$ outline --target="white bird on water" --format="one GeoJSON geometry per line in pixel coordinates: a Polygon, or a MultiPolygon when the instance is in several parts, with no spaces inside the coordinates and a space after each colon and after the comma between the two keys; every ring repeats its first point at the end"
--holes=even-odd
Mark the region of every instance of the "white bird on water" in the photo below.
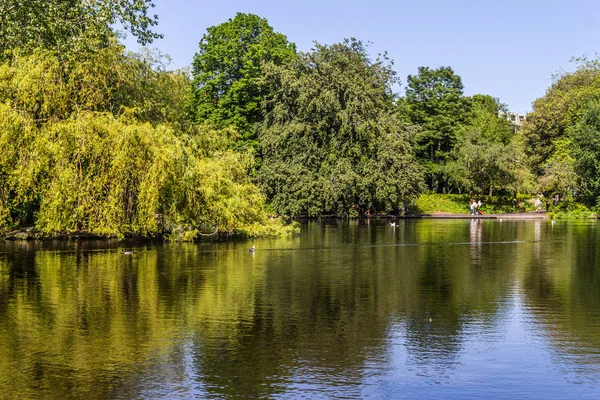
{"type": "Polygon", "coordinates": [[[391,222],[390,225],[392,227],[396,227],[396,223],[395,222],[391,222]]]}
{"type": "Polygon", "coordinates": [[[552,225],[553,225],[557,222],[555,220],[552,220],[552,225]]]}
{"type": "Polygon", "coordinates": [[[255,251],[255,246],[253,245],[249,248],[249,252],[252,253],[256,252],[255,251]]]}

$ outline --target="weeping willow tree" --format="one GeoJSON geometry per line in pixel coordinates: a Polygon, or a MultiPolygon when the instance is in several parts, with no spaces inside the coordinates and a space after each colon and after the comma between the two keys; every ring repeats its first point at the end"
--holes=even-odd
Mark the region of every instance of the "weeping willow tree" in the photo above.
{"type": "Polygon", "coordinates": [[[31,209],[35,207],[35,195],[29,194],[26,188],[35,185],[25,182],[25,177],[20,174],[26,151],[35,136],[35,126],[30,118],[26,118],[18,112],[12,109],[9,105],[0,103],[0,229],[9,227],[13,218],[25,223],[30,222],[31,209]]]}
{"type": "Polygon", "coordinates": [[[12,108],[33,118],[36,123],[50,122],[68,118],[75,113],[86,111],[102,111],[117,114],[126,109],[132,111],[138,120],[155,123],[178,123],[182,126],[186,111],[185,107],[190,91],[190,79],[186,71],[168,71],[168,59],[159,53],[146,51],[138,54],[125,52],[124,47],[115,43],[109,47],[100,49],[93,53],[82,53],[68,60],[62,60],[49,50],[39,49],[26,54],[15,49],[9,60],[0,65],[0,100],[11,104],[12,108]]]}
{"type": "Polygon", "coordinates": [[[155,5],[149,0],[1,0],[0,8],[0,59],[17,48],[28,51],[41,48],[52,51],[62,58],[67,59],[75,54],[83,52],[95,52],[100,48],[108,46],[117,35],[116,27],[123,28],[134,36],[138,42],[145,45],[162,36],[152,30],[158,23],[158,16],[150,14],[155,5]]]}
{"type": "Polygon", "coordinates": [[[33,143],[33,148],[45,148],[42,158],[25,164],[23,173],[31,176],[30,181],[42,183],[39,188],[41,197],[37,226],[43,231],[49,233],[87,231],[102,235],[140,235],[149,236],[164,232],[184,232],[184,236],[195,236],[201,231],[252,234],[264,233],[264,226],[270,223],[264,212],[264,197],[246,176],[244,156],[227,150],[221,144],[228,142],[219,137],[227,132],[206,132],[206,127],[195,136],[186,134],[177,136],[170,127],[163,125],[155,127],[122,117],[118,119],[111,115],[88,113],[44,127],[33,143]],[[207,143],[207,137],[214,136],[213,143],[207,143]],[[47,166],[40,171],[39,164],[47,166]],[[33,177],[41,172],[42,178],[33,177]]]}
{"type": "Polygon", "coordinates": [[[34,224],[44,234],[87,232],[97,235],[122,237],[132,235],[151,236],[169,234],[177,238],[192,239],[202,234],[272,235],[285,231],[281,220],[268,218],[264,208],[265,199],[259,189],[251,183],[246,174],[250,156],[228,150],[236,135],[233,131],[190,126],[182,123],[183,109],[189,88],[189,80],[185,74],[153,68],[147,58],[125,54],[120,46],[112,46],[71,60],[66,64],[51,53],[40,50],[25,56],[15,51],[11,59],[0,66],[0,228],[34,224]]]}

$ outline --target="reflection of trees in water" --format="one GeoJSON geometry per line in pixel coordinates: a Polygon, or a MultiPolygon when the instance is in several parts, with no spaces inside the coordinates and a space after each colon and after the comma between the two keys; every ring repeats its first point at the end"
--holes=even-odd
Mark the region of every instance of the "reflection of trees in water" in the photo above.
{"type": "MultiPolygon", "coordinates": [[[[594,268],[597,253],[586,230],[576,232],[574,243],[550,243],[551,254],[540,261],[530,244],[514,245],[488,243],[512,238],[531,240],[538,234],[533,225],[481,223],[477,233],[479,246],[474,256],[470,242],[474,231],[468,221],[405,221],[392,230],[388,223],[374,221],[368,226],[331,220],[328,224],[311,224],[298,238],[257,242],[254,258],[247,253],[247,244],[175,245],[146,248],[129,257],[89,244],[69,253],[69,247],[38,252],[27,257],[7,251],[0,255],[0,341],[6,345],[0,347],[0,398],[6,381],[23,393],[42,393],[54,397],[168,396],[163,387],[199,387],[198,392],[215,396],[275,396],[312,379],[334,388],[340,384],[348,395],[358,394],[368,360],[389,358],[390,328],[401,325],[409,363],[423,369],[452,368],[460,362],[460,352],[465,336],[465,323],[493,326],[501,315],[502,299],[507,298],[517,275],[522,276],[531,308],[551,310],[538,313],[538,318],[545,318],[551,335],[582,337],[582,348],[592,349],[599,329],[587,326],[598,319],[598,270],[594,268]],[[562,264],[574,265],[566,274],[562,264]]],[[[541,239],[549,234],[542,225],[541,239]]]]}
{"type": "Polygon", "coordinates": [[[540,334],[547,338],[557,357],[561,358],[562,362],[574,367],[582,379],[598,382],[600,378],[598,367],[600,363],[600,280],[600,254],[597,247],[599,237],[596,225],[563,225],[552,228],[541,227],[541,241],[551,241],[549,246],[543,246],[545,253],[542,257],[536,252],[523,271],[524,300],[528,310],[535,318],[534,322],[540,334]],[[567,235],[563,232],[555,232],[560,229],[567,230],[567,235]]]}
{"type": "Polygon", "coordinates": [[[0,315],[5,314],[8,310],[9,302],[16,292],[26,291],[34,298],[39,298],[37,279],[37,271],[34,264],[34,254],[20,254],[10,252],[0,256],[0,315]]]}
{"type": "MultiPolygon", "coordinates": [[[[217,393],[230,395],[244,393],[252,397],[271,395],[283,390],[297,379],[309,379],[305,371],[320,371],[319,379],[331,379],[331,384],[346,385],[345,391],[362,382],[359,367],[364,364],[367,354],[364,348],[382,340],[387,326],[385,316],[377,313],[378,300],[373,297],[373,287],[378,279],[378,271],[359,266],[361,257],[368,257],[372,250],[367,249],[363,255],[356,254],[359,250],[340,255],[335,248],[339,245],[332,230],[326,230],[321,237],[321,243],[326,250],[313,251],[313,237],[308,237],[307,250],[282,252],[275,256],[263,258],[259,252],[254,258],[260,265],[253,266],[264,271],[260,285],[249,285],[255,289],[251,300],[255,311],[234,336],[225,338],[217,346],[211,334],[215,330],[206,325],[196,331],[203,345],[197,358],[202,376],[217,393]],[[374,272],[366,276],[368,271],[374,272]]],[[[225,292],[214,292],[218,296],[223,296],[225,292]]],[[[227,273],[222,276],[226,279],[231,275],[227,273]]]]}
{"type": "MultiPolygon", "coordinates": [[[[510,283],[503,277],[502,259],[484,266],[472,262],[468,245],[434,245],[454,241],[464,241],[469,227],[461,223],[443,230],[433,229],[419,237],[414,225],[387,229],[387,225],[366,229],[346,232],[340,237],[340,232],[319,228],[318,232],[308,232],[309,249],[315,249],[313,243],[320,242],[327,251],[290,252],[269,258],[265,268],[265,282],[256,293],[254,306],[270,312],[258,314],[260,330],[242,336],[248,339],[248,344],[208,349],[205,339],[201,358],[203,376],[215,378],[214,388],[224,381],[235,382],[234,377],[246,374],[246,364],[238,360],[255,360],[257,371],[250,371],[253,388],[244,387],[242,393],[265,394],[258,385],[270,376],[284,374],[279,370],[266,373],[265,368],[283,365],[288,372],[287,381],[292,382],[296,370],[302,366],[325,369],[339,381],[361,383],[361,370],[373,349],[386,349],[391,318],[403,321],[408,340],[407,347],[416,363],[453,367],[462,343],[462,328],[465,320],[491,321],[495,318],[498,297],[504,296],[510,283]],[[335,249],[349,237],[354,237],[354,247],[340,255],[335,249]],[[424,246],[391,246],[399,236],[409,244],[428,243],[424,246]],[[233,351],[237,362],[222,362],[225,354],[229,360],[233,351]],[[256,349],[268,349],[268,354],[256,353],[256,349]]],[[[205,336],[207,330],[197,330],[205,336]]],[[[500,254],[502,249],[492,250],[500,254]]]]}
{"type": "MultiPolygon", "coordinates": [[[[84,251],[48,251],[27,254],[5,253],[0,264],[0,275],[10,277],[0,280],[0,290],[7,305],[6,310],[0,316],[0,387],[0,397],[4,398],[13,392],[25,397],[46,397],[57,398],[90,396],[94,398],[111,397],[111,393],[124,382],[136,375],[136,370],[150,364],[148,360],[166,353],[166,346],[172,346],[169,340],[177,329],[165,316],[173,313],[159,301],[156,274],[156,251],[143,253],[134,258],[121,256],[117,251],[99,252],[84,245],[84,251]],[[19,275],[22,270],[27,271],[26,276],[19,275]]],[[[176,267],[170,273],[173,277],[178,272],[176,267]]]]}
{"type": "MultiPolygon", "coordinates": [[[[499,298],[505,296],[510,282],[500,277],[503,273],[502,249],[480,244],[484,239],[481,219],[474,222],[453,221],[430,230],[422,230],[419,242],[443,244],[420,247],[417,256],[419,261],[418,300],[410,303],[411,308],[407,315],[408,320],[407,325],[408,349],[415,361],[435,365],[447,364],[450,368],[454,366],[463,341],[463,326],[465,322],[479,321],[489,324],[496,319],[499,298]],[[477,247],[473,253],[473,246],[477,247]]],[[[485,237],[486,242],[494,239],[485,237]]]]}

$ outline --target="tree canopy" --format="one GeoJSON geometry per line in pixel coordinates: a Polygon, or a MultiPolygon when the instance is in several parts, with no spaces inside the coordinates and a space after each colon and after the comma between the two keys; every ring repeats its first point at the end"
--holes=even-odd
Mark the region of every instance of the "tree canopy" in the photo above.
{"type": "Polygon", "coordinates": [[[153,31],[158,17],[148,15],[154,4],[149,0],[7,0],[0,3],[0,226],[34,224],[45,232],[85,230],[108,235],[157,235],[176,231],[190,238],[206,231],[255,233],[261,230],[282,230],[282,220],[268,218],[266,209],[288,216],[356,215],[372,212],[401,212],[427,187],[432,193],[507,194],[540,191],[547,195],[574,196],[594,204],[600,196],[600,162],[597,158],[600,123],[600,62],[582,59],[576,72],[559,75],[544,97],[538,99],[522,130],[518,132],[505,118],[506,107],[490,95],[464,96],[462,78],[450,67],[420,67],[417,74],[408,76],[405,96],[401,97],[392,90],[400,83],[386,54],[371,58],[365,45],[356,38],[328,46],[316,42],[312,51],[297,53],[295,45],[258,15],[241,13],[221,24],[210,27],[202,37],[190,71],[168,71],[168,56],[146,49],[137,54],[127,53],[118,41],[121,26],[146,44],[161,36],[153,31]]]}
{"type": "Polygon", "coordinates": [[[126,109],[132,110],[138,119],[152,123],[169,122],[184,124],[186,116],[186,102],[189,95],[190,79],[184,71],[166,71],[162,55],[152,53],[125,53],[122,46],[112,45],[92,52],[74,55],[64,62],[50,50],[38,49],[28,55],[14,54],[0,66],[0,100],[7,101],[16,109],[29,114],[38,122],[68,118],[74,113],[82,111],[102,111],[117,114],[126,109]]]}
{"type": "Polygon", "coordinates": [[[155,6],[151,0],[55,0],[51,1],[39,0],[2,0],[0,4],[0,57],[8,50],[19,49],[28,51],[41,48],[54,50],[63,57],[72,51],[85,50],[95,51],[99,46],[107,46],[115,35],[114,24],[119,24],[134,35],[140,44],[147,44],[162,36],[150,30],[158,23],[158,17],[148,15],[149,10],[155,6]]]}
{"type": "Polygon", "coordinates": [[[275,32],[266,19],[253,14],[238,13],[235,17],[222,24],[208,28],[200,43],[198,52],[195,56],[192,64],[193,82],[193,95],[191,103],[192,119],[198,123],[214,122],[222,127],[235,126],[246,140],[253,142],[256,138],[256,125],[263,119],[260,103],[262,97],[265,93],[259,83],[263,73],[262,64],[268,62],[280,65],[292,59],[295,55],[295,45],[289,42],[284,34],[275,32]]]}
{"type": "Polygon", "coordinates": [[[441,67],[433,70],[428,67],[419,67],[418,75],[408,75],[406,93],[406,111],[411,122],[418,125],[422,128],[415,138],[415,148],[417,157],[425,168],[428,185],[431,190],[441,190],[447,186],[447,179],[444,174],[444,167],[449,158],[451,151],[457,143],[460,126],[466,123],[469,117],[470,109],[470,102],[463,95],[463,86],[461,78],[449,67],[441,67]]]}
{"type": "Polygon", "coordinates": [[[185,74],[157,69],[155,57],[126,55],[120,46],[111,46],[71,58],[66,70],[57,55],[50,51],[39,49],[28,55],[13,54],[9,60],[0,66],[0,228],[32,224],[45,234],[81,232],[111,236],[141,235],[145,236],[170,235],[179,239],[192,239],[203,233],[214,233],[256,235],[282,232],[282,220],[269,218],[266,213],[264,194],[251,182],[245,170],[253,159],[246,154],[227,150],[238,135],[234,131],[202,126],[193,127],[181,122],[189,81],[185,74]]]}
{"type": "Polygon", "coordinates": [[[472,103],[471,118],[469,122],[461,128],[457,143],[451,154],[451,161],[447,162],[446,173],[450,185],[471,193],[487,193],[492,196],[494,189],[501,189],[508,190],[514,193],[529,191],[533,188],[533,178],[529,170],[528,161],[521,138],[513,134],[513,130],[506,118],[500,112],[503,107],[498,101],[490,96],[476,95],[471,98],[472,103]]]}
{"type": "Polygon", "coordinates": [[[301,54],[289,64],[279,65],[272,63],[266,64],[264,81],[267,95],[263,104],[265,115],[259,134],[263,155],[260,178],[274,209],[281,214],[315,216],[329,214],[347,215],[353,209],[388,211],[401,208],[402,204],[411,200],[420,190],[421,172],[413,157],[410,143],[412,130],[402,122],[393,105],[392,85],[396,81],[395,74],[385,57],[372,61],[361,41],[351,39],[331,46],[316,44],[313,51],[301,54]]]}
{"type": "Polygon", "coordinates": [[[519,133],[525,142],[525,148],[530,160],[531,168],[538,177],[540,191],[549,196],[557,195],[561,198],[576,198],[592,205],[596,205],[600,194],[598,180],[597,161],[598,111],[598,103],[600,99],[600,61],[582,58],[576,60],[578,67],[574,72],[563,73],[556,76],[554,81],[544,96],[533,102],[533,110],[519,133]]]}
{"type": "Polygon", "coordinates": [[[550,158],[556,149],[555,142],[564,138],[567,133],[568,127],[576,123],[579,118],[581,111],[590,101],[600,99],[600,63],[596,60],[579,59],[576,71],[569,73],[564,73],[556,76],[554,81],[544,96],[536,100],[533,104],[533,111],[528,114],[528,118],[521,132],[526,141],[528,154],[531,158],[533,165],[537,170],[538,174],[542,172],[540,166],[550,158]]]}

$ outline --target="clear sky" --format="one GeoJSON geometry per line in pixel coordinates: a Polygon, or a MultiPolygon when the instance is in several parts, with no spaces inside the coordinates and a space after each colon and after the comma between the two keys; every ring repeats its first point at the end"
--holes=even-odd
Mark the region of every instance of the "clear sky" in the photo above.
{"type": "MultiPolygon", "coordinates": [[[[174,68],[189,66],[207,27],[221,23],[234,16],[236,12],[254,13],[267,19],[277,32],[283,33],[302,51],[310,50],[314,40],[324,44],[336,43],[347,37],[355,37],[365,42],[372,42],[371,52],[374,56],[385,50],[395,62],[395,69],[403,82],[397,92],[402,93],[408,74],[416,74],[418,66],[451,66],[462,79],[467,96],[478,93],[493,95],[508,105],[510,110],[520,112],[530,111],[532,101],[543,95],[552,81],[552,74],[560,70],[574,70],[571,58],[586,55],[594,58],[600,46],[600,0],[424,0],[420,1],[392,0],[306,0],[302,1],[270,0],[225,0],[215,1],[193,0],[155,0],[154,13],[159,14],[159,24],[156,31],[164,34],[164,38],[151,45],[172,56],[174,68]]],[[[136,50],[135,39],[129,38],[125,42],[131,50],[136,50]]]]}

